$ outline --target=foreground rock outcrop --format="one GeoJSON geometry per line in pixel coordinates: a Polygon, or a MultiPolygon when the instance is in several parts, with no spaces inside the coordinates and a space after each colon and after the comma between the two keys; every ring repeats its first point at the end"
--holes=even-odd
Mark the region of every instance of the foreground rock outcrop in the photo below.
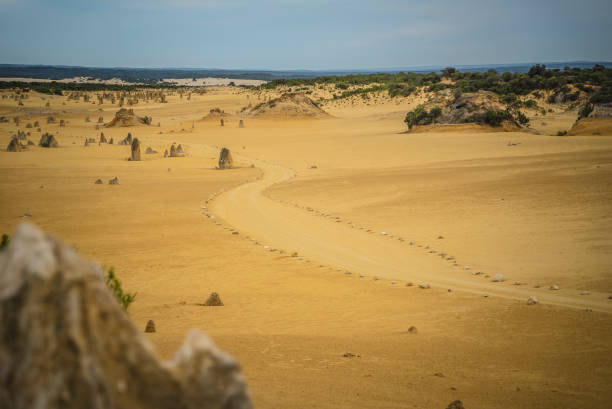
{"type": "Polygon", "coordinates": [[[184,343],[169,362],[159,361],[146,337],[135,327],[106,287],[100,267],[81,258],[72,248],[43,233],[31,224],[23,224],[18,228],[7,249],[0,251],[0,379],[0,407],[16,409],[42,408],[49,409],[78,409],[143,408],[176,409],[217,408],[251,408],[249,396],[238,365],[232,358],[217,349],[207,337],[196,331],[189,333],[184,343]]]}

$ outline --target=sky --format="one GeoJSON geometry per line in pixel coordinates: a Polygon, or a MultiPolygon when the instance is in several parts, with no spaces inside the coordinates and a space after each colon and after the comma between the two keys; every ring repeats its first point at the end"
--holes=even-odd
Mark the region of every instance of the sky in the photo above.
{"type": "Polygon", "coordinates": [[[257,69],[373,69],[439,65],[443,66],[566,61],[612,61],[612,0],[435,0],[423,1],[401,0],[92,0],[0,0],[0,63],[67,65],[106,67],[167,67],[257,69]]]}

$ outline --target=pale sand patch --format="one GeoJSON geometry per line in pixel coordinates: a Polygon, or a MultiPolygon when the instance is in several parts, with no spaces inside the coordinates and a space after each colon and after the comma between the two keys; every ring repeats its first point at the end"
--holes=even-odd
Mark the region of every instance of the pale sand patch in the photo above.
{"type": "MultiPolygon", "coordinates": [[[[268,82],[263,80],[232,78],[198,77],[193,82],[193,78],[165,78],[160,81],[162,81],[181,86],[188,86],[192,87],[205,86],[225,86],[233,83],[237,86],[243,85],[252,86],[257,86],[268,82]]],[[[29,78],[23,77],[0,77],[0,81],[11,82],[11,81],[22,82],[34,82],[43,83],[48,82],[71,83],[107,84],[112,85],[127,85],[140,84],[137,82],[128,82],[118,78],[104,79],[84,77],[77,77],[54,80],[50,79],[29,78]]]]}

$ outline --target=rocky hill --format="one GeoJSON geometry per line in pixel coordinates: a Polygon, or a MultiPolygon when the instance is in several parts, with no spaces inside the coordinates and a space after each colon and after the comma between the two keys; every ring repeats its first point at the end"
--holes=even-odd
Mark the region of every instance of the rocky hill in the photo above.
{"type": "Polygon", "coordinates": [[[252,117],[263,118],[327,118],[331,116],[322,109],[314,102],[304,94],[287,93],[279,97],[266,102],[261,103],[254,107],[246,110],[247,115],[252,117]]]}

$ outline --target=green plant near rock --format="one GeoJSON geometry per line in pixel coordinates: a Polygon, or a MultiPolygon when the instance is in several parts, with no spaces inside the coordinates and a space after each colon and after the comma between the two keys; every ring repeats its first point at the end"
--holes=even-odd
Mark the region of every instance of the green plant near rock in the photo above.
{"type": "Polygon", "coordinates": [[[131,303],[135,301],[136,293],[128,293],[123,290],[121,282],[115,273],[114,267],[110,267],[105,274],[105,281],[107,286],[115,296],[117,300],[124,310],[127,311],[131,303]]]}
{"type": "Polygon", "coordinates": [[[0,243],[0,250],[1,250],[7,247],[10,241],[9,235],[7,234],[3,234],[0,243]]]}

